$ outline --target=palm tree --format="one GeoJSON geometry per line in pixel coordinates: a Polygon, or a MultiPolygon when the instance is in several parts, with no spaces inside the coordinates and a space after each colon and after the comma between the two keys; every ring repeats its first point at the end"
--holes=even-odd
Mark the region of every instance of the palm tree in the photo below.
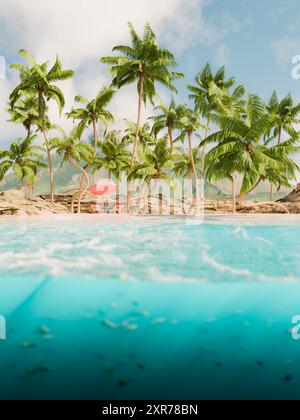
{"type": "Polygon", "coordinates": [[[156,116],[149,118],[154,121],[154,124],[152,130],[156,136],[162,131],[167,128],[170,144],[171,149],[174,144],[173,131],[180,128],[180,119],[183,115],[183,109],[182,105],[177,106],[174,98],[172,97],[170,105],[168,107],[165,103],[161,102],[154,110],[160,112],[160,114],[156,116]]]}
{"type": "MultiPolygon", "coordinates": [[[[149,23],[145,25],[143,37],[139,36],[131,23],[128,23],[131,37],[131,46],[122,45],[114,47],[113,51],[120,53],[122,55],[102,58],[100,62],[111,65],[111,72],[114,78],[113,85],[119,88],[133,83],[137,83],[138,93],[138,110],[136,131],[132,155],[131,170],[133,170],[139,136],[141,120],[142,102],[146,103],[148,99],[152,104],[156,94],[155,85],[156,82],[175,92],[176,90],[173,81],[184,76],[182,74],[169,70],[177,66],[174,56],[169,50],[159,48],[156,36],[149,23]]],[[[130,187],[128,191],[127,210],[128,210],[130,195],[130,187]]]]}
{"type": "Polygon", "coordinates": [[[213,150],[207,154],[206,159],[206,165],[207,169],[206,174],[207,180],[210,182],[226,179],[232,182],[232,209],[233,213],[236,213],[237,206],[236,205],[236,173],[243,173],[244,167],[243,169],[242,162],[238,161],[239,155],[233,150],[223,154],[222,155],[221,151],[217,158],[213,150]]]}
{"type": "Polygon", "coordinates": [[[129,176],[129,180],[136,179],[141,179],[145,181],[148,191],[149,203],[149,210],[151,214],[151,204],[152,194],[151,189],[152,181],[157,180],[163,180],[170,183],[173,181],[172,170],[174,164],[172,150],[168,146],[168,137],[163,138],[158,140],[154,148],[140,148],[140,163],[136,162],[133,170],[129,176]]]}
{"type": "Polygon", "coordinates": [[[26,66],[21,64],[14,64],[10,67],[19,71],[20,79],[20,83],[13,91],[10,96],[10,103],[12,110],[23,96],[33,96],[37,98],[39,119],[39,128],[44,137],[44,143],[48,157],[50,184],[50,188],[51,202],[54,203],[54,189],[53,168],[51,150],[48,138],[47,115],[46,117],[47,105],[50,100],[55,100],[61,113],[65,105],[65,101],[63,93],[55,84],[57,82],[64,81],[70,79],[75,73],[71,70],[63,70],[61,61],[57,57],[53,66],[49,71],[47,62],[40,65],[36,63],[34,57],[28,52],[24,50],[20,50],[20,55],[26,58],[30,66],[26,66]]]}
{"type": "MultiPolygon", "coordinates": [[[[153,132],[149,123],[144,123],[146,124],[141,125],[139,132],[139,144],[143,146],[144,147],[150,146],[154,146],[156,144],[157,138],[157,137],[153,132]]],[[[137,127],[135,123],[131,121],[126,119],[125,121],[127,125],[127,127],[125,131],[124,140],[129,144],[133,144],[135,140],[136,132],[137,127]]]]}
{"type": "Polygon", "coordinates": [[[106,129],[109,122],[114,122],[114,118],[112,114],[107,109],[107,107],[110,103],[116,93],[116,92],[112,87],[108,86],[104,86],[99,92],[96,98],[90,101],[83,96],[75,96],[75,102],[79,103],[84,105],[84,108],[80,108],[72,109],[70,113],[67,113],[68,118],[72,118],[74,121],[79,119],[79,134],[81,135],[86,127],[93,125],[94,143],[94,149],[96,153],[98,138],[97,124],[100,119],[102,121],[106,129]]]}
{"type": "MultiPolygon", "coordinates": [[[[97,156],[94,161],[93,166],[93,174],[102,168],[106,168],[109,173],[109,178],[111,178],[111,174],[118,181],[120,181],[120,175],[123,173],[128,173],[130,168],[131,160],[131,154],[129,150],[127,150],[128,142],[127,138],[122,136],[122,132],[114,130],[115,131],[108,132],[103,139],[100,144],[101,156],[97,156]]],[[[120,192],[118,188],[116,199],[116,212],[119,213],[120,201],[120,192]]]]}
{"type": "Polygon", "coordinates": [[[300,103],[296,105],[290,93],[289,95],[288,95],[279,102],[278,98],[276,91],[274,91],[267,105],[267,111],[276,117],[274,120],[274,137],[278,137],[278,144],[281,143],[283,131],[290,137],[293,138],[298,137],[299,133],[295,130],[294,126],[300,123],[298,116],[300,112],[300,103]]]}
{"type": "MultiPolygon", "coordinates": [[[[187,85],[190,92],[189,98],[194,101],[196,109],[203,117],[207,118],[205,135],[203,139],[207,138],[212,120],[212,114],[215,112],[224,114],[240,112],[240,101],[245,92],[244,86],[239,85],[230,95],[229,91],[236,83],[235,78],[226,79],[226,75],[225,66],[222,67],[214,74],[209,63],[207,63],[195,79],[195,85],[187,85]]],[[[202,152],[201,175],[202,179],[204,176],[205,154],[205,145],[202,152]]]]}
{"type": "Polygon", "coordinates": [[[232,171],[228,171],[230,159],[237,172],[243,173],[243,181],[240,193],[240,201],[243,202],[243,197],[251,191],[263,180],[275,173],[288,176],[295,177],[295,173],[297,165],[291,160],[289,156],[297,152],[299,148],[295,145],[296,139],[291,139],[279,145],[270,146],[273,140],[273,137],[268,138],[269,134],[274,123],[274,116],[267,113],[263,101],[256,95],[250,94],[245,109],[245,119],[244,121],[239,118],[222,115],[214,116],[214,121],[219,124],[223,129],[209,136],[202,144],[217,144],[209,153],[210,162],[216,160],[215,167],[225,162],[226,173],[231,175],[232,171]]]}
{"type": "Polygon", "coordinates": [[[202,159],[199,153],[199,147],[193,148],[193,160],[190,154],[187,154],[185,149],[180,150],[179,153],[174,153],[174,170],[175,174],[185,179],[189,178],[190,182],[190,193],[192,196],[193,190],[193,180],[192,182],[193,174],[193,162],[197,169],[201,166],[202,159]]]}
{"type": "Polygon", "coordinates": [[[106,134],[100,145],[101,153],[100,157],[96,156],[93,166],[93,172],[97,171],[104,167],[109,171],[109,178],[112,174],[115,178],[119,179],[120,173],[125,171],[126,173],[130,166],[131,159],[130,158],[131,154],[126,148],[128,144],[125,138],[123,137],[121,132],[114,130],[106,134]]]}
{"type": "Polygon", "coordinates": [[[31,196],[32,189],[38,170],[47,166],[43,162],[43,157],[37,152],[41,152],[42,148],[38,146],[33,145],[36,136],[28,136],[25,140],[19,139],[15,140],[10,146],[9,150],[5,151],[0,151],[0,179],[1,181],[7,172],[12,169],[15,174],[20,181],[29,180],[29,191],[31,196]]]}
{"type": "MultiPolygon", "coordinates": [[[[298,138],[299,134],[294,127],[297,124],[299,124],[300,120],[298,117],[300,110],[300,104],[295,105],[291,94],[288,95],[280,101],[278,99],[277,93],[274,91],[268,103],[267,107],[267,111],[276,117],[274,121],[274,130],[273,134],[278,140],[278,144],[280,144],[282,140],[282,135],[284,131],[289,137],[294,138],[298,138]]],[[[273,196],[273,184],[271,181],[270,194],[270,199],[272,202],[273,196]]]]}
{"type": "Polygon", "coordinates": [[[184,112],[184,117],[181,118],[180,123],[182,130],[182,137],[181,135],[182,141],[186,136],[188,139],[188,144],[189,154],[192,166],[193,174],[195,180],[196,190],[196,212],[198,216],[199,210],[199,198],[203,196],[203,184],[201,179],[200,191],[199,189],[197,169],[195,164],[193,148],[193,143],[192,138],[194,133],[198,130],[205,127],[199,123],[199,113],[196,111],[186,106],[185,105],[184,112]],[[200,192],[200,197],[198,196],[200,192]]]}
{"type": "Polygon", "coordinates": [[[38,101],[36,95],[29,95],[19,99],[13,108],[6,109],[11,117],[10,122],[18,124],[22,124],[26,130],[28,138],[32,135],[33,126],[39,126],[39,120],[38,101]]]}
{"type": "Polygon", "coordinates": [[[80,184],[79,191],[75,193],[72,200],[72,204],[71,209],[74,213],[74,201],[76,196],[79,195],[78,200],[78,213],[81,213],[81,201],[84,194],[89,188],[89,177],[84,167],[83,163],[91,164],[94,154],[94,148],[89,144],[81,142],[80,137],[80,128],[76,127],[67,135],[61,128],[62,137],[57,137],[51,140],[51,149],[54,149],[58,155],[62,156],[62,165],[67,161],[70,165],[79,170],[86,181],[85,188],[81,182],[80,184]]]}

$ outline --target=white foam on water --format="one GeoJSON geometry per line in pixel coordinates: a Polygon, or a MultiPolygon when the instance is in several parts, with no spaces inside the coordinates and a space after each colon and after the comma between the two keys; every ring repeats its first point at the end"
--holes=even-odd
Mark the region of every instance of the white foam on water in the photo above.
{"type": "Polygon", "coordinates": [[[223,273],[228,273],[234,276],[240,276],[251,277],[253,273],[248,270],[249,269],[237,269],[232,267],[228,265],[222,264],[215,260],[213,257],[203,253],[202,257],[202,261],[203,261],[216,270],[223,273]]]}
{"type": "Polygon", "coordinates": [[[255,237],[253,238],[257,241],[259,241],[268,245],[271,247],[273,246],[273,243],[270,241],[264,238],[260,237],[255,237]]]}
{"type": "Polygon", "coordinates": [[[234,230],[234,234],[237,236],[238,236],[245,240],[249,240],[251,239],[249,234],[248,234],[247,230],[239,226],[240,227],[238,227],[234,230]]]}
{"type": "Polygon", "coordinates": [[[207,281],[206,279],[188,278],[174,274],[169,274],[161,273],[157,268],[153,267],[148,271],[148,275],[150,276],[151,281],[161,283],[180,283],[193,284],[197,284],[206,283],[207,281]]]}

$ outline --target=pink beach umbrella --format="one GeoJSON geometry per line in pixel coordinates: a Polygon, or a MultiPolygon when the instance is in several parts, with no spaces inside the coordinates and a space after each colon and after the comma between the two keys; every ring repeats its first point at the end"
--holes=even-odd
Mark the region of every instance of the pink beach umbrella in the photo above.
{"type": "Polygon", "coordinates": [[[90,189],[90,193],[96,196],[110,195],[116,192],[118,188],[117,184],[110,180],[100,180],[97,184],[93,185],[90,189]]]}

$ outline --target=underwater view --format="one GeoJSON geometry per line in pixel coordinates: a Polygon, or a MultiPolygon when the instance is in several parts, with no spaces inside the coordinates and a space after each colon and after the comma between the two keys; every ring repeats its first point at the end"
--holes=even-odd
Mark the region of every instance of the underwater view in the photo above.
{"type": "Polygon", "coordinates": [[[201,225],[190,225],[181,220],[162,221],[157,219],[105,223],[92,219],[70,218],[66,220],[0,220],[0,313],[6,320],[6,340],[0,341],[0,399],[165,399],[263,399],[299,398],[300,375],[299,358],[300,342],[294,341],[291,334],[292,318],[299,313],[300,226],[295,224],[229,223],[223,220],[207,221],[201,225]]]}

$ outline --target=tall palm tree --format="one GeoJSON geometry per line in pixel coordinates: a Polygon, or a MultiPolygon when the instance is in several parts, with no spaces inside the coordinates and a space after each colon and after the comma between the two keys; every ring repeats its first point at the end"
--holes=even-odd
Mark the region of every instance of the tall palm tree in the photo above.
{"type": "MultiPolygon", "coordinates": [[[[274,121],[274,130],[273,134],[278,140],[278,144],[280,144],[282,140],[282,136],[284,132],[291,138],[297,138],[299,135],[295,128],[295,124],[299,124],[300,120],[298,117],[300,110],[300,104],[295,104],[290,93],[280,101],[279,100],[276,91],[274,91],[267,105],[267,111],[276,117],[274,121]]],[[[270,192],[270,200],[274,199],[273,198],[273,184],[271,181],[270,192]]]]}
{"type": "Polygon", "coordinates": [[[19,71],[20,83],[13,91],[10,96],[10,103],[12,110],[23,96],[36,96],[38,104],[39,122],[39,130],[43,133],[44,143],[48,157],[50,184],[50,188],[51,202],[54,203],[54,190],[53,167],[51,150],[48,138],[47,116],[46,118],[47,105],[50,100],[55,100],[61,113],[65,105],[65,101],[63,93],[55,84],[57,82],[64,81],[70,79],[75,73],[71,70],[63,70],[61,61],[57,57],[53,66],[49,71],[47,62],[40,65],[36,63],[35,59],[30,53],[25,50],[20,50],[20,55],[28,60],[29,67],[21,64],[14,64],[10,67],[19,71]]]}
{"type": "Polygon", "coordinates": [[[188,145],[189,153],[193,171],[193,175],[195,180],[196,190],[196,212],[198,216],[199,210],[199,199],[200,201],[199,193],[202,199],[203,196],[203,185],[202,181],[199,190],[198,176],[198,172],[195,163],[193,149],[193,140],[192,138],[194,133],[198,130],[205,127],[199,123],[199,113],[196,111],[186,106],[185,105],[184,113],[184,117],[181,118],[180,123],[182,130],[182,139],[187,136],[188,140],[188,145]]]}
{"type": "MultiPolygon", "coordinates": [[[[212,115],[214,112],[225,113],[235,113],[240,112],[240,101],[245,92],[244,87],[240,85],[235,88],[232,94],[229,93],[230,88],[234,86],[236,82],[234,76],[226,80],[226,71],[224,66],[222,67],[214,74],[209,63],[207,63],[195,79],[195,85],[187,85],[191,93],[189,97],[194,101],[196,109],[203,117],[207,119],[204,139],[207,138],[210,128],[212,120],[212,115]]],[[[201,175],[202,179],[204,176],[205,152],[205,145],[202,152],[201,175]]]]}
{"type": "Polygon", "coordinates": [[[237,171],[243,174],[243,181],[240,193],[241,204],[243,201],[243,197],[256,187],[260,182],[277,172],[283,175],[294,177],[297,166],[290,158],[290,154],[295,154],[299,149],[296,145],[296,139],[291,139],[279,145],[271,146],[273,139],[272,137],[268,137],[274,124],[274,116],[266,112],[265,106],[263,102],[258,96],[250,94],[245,109],[245,121],[239,118],[222,115],[214,116],[214,121],[222,127],[221,130],[209,136],[202,144],[217,144],[209,153],[211,161],[221,161],[220,165],[225,161],[226,167],[230,166],[228,163],[230,159],[236,165],[237,171]]]}
{"type": "Polygon", "coordinates": [[[28,180],[30,186],[29,190],[31,196],[32,189],[38,170],[47,166],[43,162],[43,157],[40,153],[43,149],[40,147],[33,144],[37,136],[28,136],[25,140],[19,139],[15,140],[10,146],[9,150],[5,151],[0,151],[0,181],[11,168],[20,181],[28,180]]]}
{"type": "Polygon", "coordinates": [[[107,107],[110,103],[116,93],[116,91],[110,86],[103,86],[94,100],[90,101],[83,96],[75,96],[75,102],[82,104],[85,108],[80,108],[72,109],[71,112],[67,113],[68,118],[75,120],[79,120],[79,134],[81,135],[85,128],[91,125],[93,126],[94,142],[94,149],[96,153],[98,138],[98,134],[97,125],[99,120],[103,122],[105,129],[106,129],[109,122],[114,122],[114,118],[111,112],[107,110],[107,107]]]}
{"type": "Polygon", "coordinates": [[[74,199],[78,194],[78,213],[81,213],[81,201],[84,194],[89,188],[89,176],[84,168],[85,164],[89,164],[93,161],[94,151],[93,147],[87,143],[83,143],[80,139],[81,135],[80,128],[76,127],[68,134],[61,130],[62,136],[51,139],[51,148],[55,150],[58,155],[62,156],[62,166],[66,161],[72,166],[77,169],[81,172],[86,181],[85,187],[80,183],[79,191],[74,194],[72,201],[72,210],[74,213],[74,199]]]}
{"type": "Polygon", "coordinates": [[[183,109],[182,105],[176,106],[176,103],[174,97],[172,97],[171,102],[169,106],[162,102],[153,110],[161,112],[159,113],[161,114],[148,118],[154,121],[154,124],[152,129],[153,133],[157,136],[160,132],[167,128],[168,132],[169,140],[171,149],[174,145],[174,140],[173,135],[174,129],[180,129],[180,120],[183,115],[183,109]]]}
{"type": "Polygon", "coordinates": [[[113,51],[121,54],[119,56],[105,57],[100,61],[111,66],[110,70],[114,78],[113,85],[119,88],[133,83],[137,83],[138,91],[138,110],[136,132],[132,155],[131,169],[133,170],[139,136],[141,120],[142,102],[146,103],[148,99],[152,104],[156,93],[155,86],[156,82],[176,92],[176,89],[173,83],[176,79],[183,77],[183,74],[172,71],[171,69],[177,66],[174,56],[170,51],[160,48],[156,36],[149,23],[145,25],[143,36],[140,37],[131,23],[128,23],[131,37],[131,46],[123,45],[114,47],[113,51]]]}

